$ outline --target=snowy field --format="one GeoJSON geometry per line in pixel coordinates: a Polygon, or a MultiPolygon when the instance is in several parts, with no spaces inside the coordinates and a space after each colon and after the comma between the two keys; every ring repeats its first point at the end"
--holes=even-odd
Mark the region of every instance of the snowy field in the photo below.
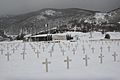
{"type": "Polygon", "coordinates": [[[51,42],[23,42],[19,41],[7,42],[0,42],[0,80],[120,80],[120,39],[120,33],[108,33],[110,34],[112,39],[110,40],[103,40],[105,36],[100,33],[96,32],[92,33],[92,38],[89,38],[91,34],[87,33],[75,33],[68,33],[73,35],[71,36],[74,36],[74,41],[60,41],[59,43],[51,42]]]}

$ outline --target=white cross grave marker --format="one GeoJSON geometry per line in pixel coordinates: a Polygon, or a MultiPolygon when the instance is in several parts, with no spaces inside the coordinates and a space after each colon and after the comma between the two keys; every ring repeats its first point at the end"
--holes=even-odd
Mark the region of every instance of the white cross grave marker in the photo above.
{"type": "Polygon", "coordinates": [[[0,51],[1,51],[1,55],[3,55],[4,50],[2,48],[0,51]]]}
{"type": "Polygon", "coordinates": [[[39,50],[41,47],[41,45],[39,45],[39,50]]]}
{"type": "Polygon", "coordinates": [[[102,54],[103,49],[102,45],[100,48],[102,54]]]}
{"type": "Polygon", "coordinates": [[[15,48],[12,49],[13,53],[15,53],[15,48]]]}
{"type": "Polygon", "coordinates": [[[114,62],[118,61],[117,60],[118,53],[117,55],[115,51],[113,55],[112,55],[114,58],[114,62]]]}
{"type": "Polygon", "coordinates": [[[41,63],[46,65],[46,72],[48,72],[48,64],[52,64],[51,63],[50,61],[49,63],[46,57],[45,62],[41,63]]]}
{"type": "Polygon", "coordinates": [[[61,49],[61,51],[63,54],[64,57],[65,50],[63,49],[61,49]]]}
{"type": "Polygon", "coordinates": [[[74,56],[76,52],[76,49],[74,47],[73,50],[72,49],[74,56]]]}
{"type": "Polygon", "coordinates": [[[119,46],[119,42],[117,42],[118,47],[119,46]]]}
{"type": "Polygon", "coordinates": [[[45,49],[45,48],[43,45],[43,53],[45,49]]]}
{"type": "Polygon", "coordinates": [[[68,55],[66,60],[63,61],[67,63],[67,69],[69,69],[70,63],[72,60],[73,59],[69,59],[68,55]]]}
{"type": "Polygon", "coordinates": [[[85,54],[85,48],[83,46],[83,50],[82,48],[83,51],[83,54],[85,54]]]}
{"type": "Polygon", "coordinates": [[[50,50],[49,53],[50,53],[50,57],[52,57],[52,52],[54,51],[50,50]]]}
{"type": "Polygon", "coordinates": [[[7,61],[9,61],[11,55],[8,51],[7,54],[4,55],[7,56],[7,61]]]}
{"type": "Polygon", "coordinates": [[[85,60],[85,66],[88,66],[88,61],[90,58],[86,55],[85,54],[85,58],[82,59],[85,60]]]}
{"type": "Polygon", "coordinates": [[[92,53],[94,53],[95,48],[94,47],[90,48],[92,49],[92,53]]]}
{"type": "Polygon", "coordinates": [[[20,54],[23,56],[23,60],[25,60],[25,55],[27,54],[23,51],[24,52],[20,54]]]}
{"type": "Polygon", "coordinates": [[[7,50],[9,50],[9,44],[7,44],[7,50]]]}
{"type": "Polygon", "coordinates": [[[37,58],[39,58],[40,53],[37,49],[37,52],[34,53],[37,54],[37,58]]]}
{"type": "Polygon", "coordinates": [[[111,47],[109,45],[108,48],[108,52],[110,52],[111,47]]]}
{"type": "Polygon", "coordinates": [[[97,58],[100,58],[100,62],[102,65],[103,61],[103,57],[104,57],[101,53],[100,56],[97,58]]]}

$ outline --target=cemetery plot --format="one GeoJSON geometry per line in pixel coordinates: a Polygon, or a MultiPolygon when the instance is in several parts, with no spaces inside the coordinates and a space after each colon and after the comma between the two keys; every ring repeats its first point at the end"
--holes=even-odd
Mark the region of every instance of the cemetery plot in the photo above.
{"type": "MultiPolygon", "coordinates": [[[[106,66],[109,67],[116,70],[115,66],[116,67],[120,67],[120,47],[119,43],[120,41],[108,40],[95,40],[81,39],[80,36],[78,40],[74,42],[66,41],[60,41],[59,43],[51,42],[12,42],[4,43],[0,43],[0,66],[1,70],[0,68],[1,74],[3,68],[3,72],[9,70],[12,67],[16,69],[13,69],[17,71],[18,72],[13,71],[13,75],[12,76],[20,72],[19,70],[22,70],[22,69],[27,73],[33,72],[34,74],[39,73],[41,76],[42,72],[43,74],[47,74],[54,73],[54,74],[59,73],[63,73],[69,71],[71,73],[75,71],[80,74],[84,73],[84,69],[86,72],[86,70],[90,71],[94,69],[95,69],[96,72],[99,69],[97,68],[104,70],[100,67],[102,66],[106,69],[105,65],[106,66]],[[10,68],[8,68],[9,66],[10,68]],[[16,70],[17,68],[18,70],[16,70]],[[21,67],[22,66],[24,67],[21,67]]],[[[116,73],[117,75],[120,71],[118,69],[118,73],[116,73]]],[[[107,71],[109,69],[108,67],[107,71]]],[[[83,37],[85,37],[84,35],[83,37]]],[[[3,74],[5,74],[4,72],[3,74]]]]}

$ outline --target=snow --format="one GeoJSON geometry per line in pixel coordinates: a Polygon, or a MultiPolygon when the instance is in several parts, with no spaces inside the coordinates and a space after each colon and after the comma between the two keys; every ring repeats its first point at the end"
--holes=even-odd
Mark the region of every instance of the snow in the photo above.
{"type": "Polygon", "coordinates": [[[53,15],[57,12],[53,10],[45,10],[47,11],[43,12],[43,14],[50,15],[51,16],[55,16],[53,15]]]}
{"type": "Polygon", "coordinates": [[[42,15],[38,15],[35,17],[39,20],[45,19],[47,18],[42,15]]]}
{"type": "Polygon", "coordinates": [[[117,39],[120,39],[120,33],[118,32],[108,32],[111,36],[112,39],[116,39],[117,40],[105,40],[101,41],[100,39],[103,39],[104,37],[105,36],[98,32],[92,32],[92,38],[88,38],[90,37],[90,33],[68,32],[67,32],[63,34],[70,34],[76,39],[75,42],[65,41],[60,41],[60,43],[49,42],[23,42],[19,41],[7,42],[0,42],[0,50],[2,49],[4,50],[2,55],[1,50],[0,53],[0,80],[57,80],[55,79],[64,80],[111,80],[120,80],[120,75],[119,77],[120,71],[120,45],[120,41],[118,40],[117,39]],[[71,59],[70,63],[70,67],[71,68],[67,69],[67,63],[63,61],[66,60],[67,56],[71,59]],[[45,62],[46,57],[50,63],[51,62],[48,66],[48,72],[46,72],[46,65],[41,63],[45,62]],[[85,58],[85,54],[89,57],[88,62],[88,66],[85,65],[85,60],[82,59],[85,58]],[[99,57],[101,53],[104,57],[103,58],[103,63],[100,63],[100,59],[99,57]],[[4,55],[8,53],[9,51],[10,55],[11,53],[9,61],[7,60],[7,56],[4,55]],[[116,57],[116,61],[114,61],[114,57],[112,55],[115,53],[119,55],[116,57]],[[23,60],[23,55],[20,54],[25,52],[26,53],[24,58],[23,60]],[[36,52],[41,52],[38,56],[36,52]],[[110,47],[110,50],[107,48],[110,47]],[[94,51],[91,50],[94,48],[94,51]],[[12,50],[15,49],[15,51],[12,50]],[[102,51],[101,49],[102,46],[102,51]]]}
{"type": "Polygon", "coordinates": [[[97,19],[102,18],[100,19],[105,19],[105,15],[107,15],[107,13],[96,13],[94,17],[97,19]]]}

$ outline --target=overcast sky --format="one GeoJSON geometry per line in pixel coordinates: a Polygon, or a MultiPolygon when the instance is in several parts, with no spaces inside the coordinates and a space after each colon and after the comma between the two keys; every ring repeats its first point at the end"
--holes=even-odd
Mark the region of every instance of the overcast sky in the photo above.
{"type": "Polygon", "coordinates": [[[3,14],[17,14],[24,13],[32,11],[39,10],[43,8],[80,8],[92,10],[103,11],[107,11],[120,7],[120,0],[0,0],[0,15],[3,14]]]}

